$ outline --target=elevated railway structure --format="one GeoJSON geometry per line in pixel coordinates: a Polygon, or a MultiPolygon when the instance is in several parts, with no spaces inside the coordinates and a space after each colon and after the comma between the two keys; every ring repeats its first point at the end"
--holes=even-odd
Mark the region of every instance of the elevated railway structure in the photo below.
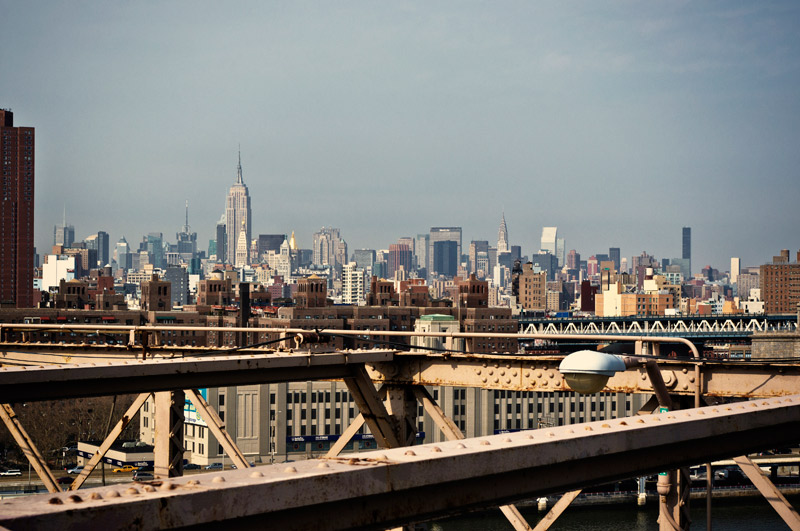
{"type": "MultiPolygon", "coordinates": [[[[381,529],[499,504],[514,529],[531,529],[511,503],[526,498],[569,491],[537,529],[547,528],[584,486],[732,457],[791,527],[800,530],[800,516],[746,455],[800,441],[800,367],[795,359],[779,363],[713,362],[700,358],[692,342],[679,337],[629,336],[641,353],[645,344],[685,343],[695,355],[688,359],[647,358],[610,377],[604,391],[654,395],[635,417],[469,439],[443,413],[425,386],[446,385],[492,389],[552,392],[570,391],[558,367],[563,357],[459,352],[405,352],[389,349],[326,352],[307,348],[307,343],[329,333],[384,337],[408,332],[274,329],[257,329],[278,336],[275,345],[231,350],[170,346],[143,339],[186,327],[71,326],[76,333],[124,333],[130,339],[127,345],[0,343],[0,415],[51,494],[0,502],[0,524],[12,530],[41,527],[76,528],[88,525],[150,529],[221,524],[232,527],[251,527],[266,522],[285,529],[345,529],[355,527],[381,529]],[[136,392],[137,398],[70,488],[77,491],[128,422],[152,393],[156,398],[155,481],[123,488],[106,487],[64,494],[14,412],[12,403],[136,392]],[[340,378],[346,384],[361,413],[323,459],[251,468],[221,419],[196,389],[204,387],[340,378]],[[191,401],[239,470],[182,478],[184,400],[191,401]],[[450,442],[413,446],[418,404],[427,410],[450,442]],[[382,449],[374,454],[339,456],[346,442],[365,424],[382,449]]],[[[668,471],[659,482],[659,521],[662,529],[688,529],[688,471],[668,471]]],[[[548,334],[504,334],[522,340],[552,337],[548,334]]],[[[453,333],[445,337],[492,337],[501,335],[453,333]]],[[[564,340],[586,341],[588,335],[561,335],[564,340]]],[[[227,329],[247,335],[254,329],[227,329]]],[[[600,341],[610,340],[601,334],[591,336],[600,341]]],[[[27,325],[2,325],[21,330],[27,325]]]]}

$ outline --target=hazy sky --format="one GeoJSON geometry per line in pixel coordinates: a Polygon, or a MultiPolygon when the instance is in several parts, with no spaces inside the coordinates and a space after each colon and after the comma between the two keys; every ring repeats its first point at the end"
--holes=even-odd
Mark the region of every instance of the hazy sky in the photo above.
{"type": "Polygon", "coordinates": [[[538,248],[542,225],[551,225],[585,257],[618,245],[626,257],[645,250],[659,258],[681,256],[681,226],[692,226],[694,271],[708,263],[727,271],[730,256],[742,256],[743,266],[763,263],[782,248],[800,249],[800,2],[781,2],[154,2],[27,2],[0,0],[0,107],[13,109],[16,124],[36,127],[36,243],[40,251],[48,249],[65,203],[78,240],[100,230],[135,244],[147,232],[160,231],[172,242],[184,219],[184,201],[190,201],[190,222],[204,249],[223,210],[228,187],[235,182],[238,145],[253,206],[253,233],[295,233],[301,247],[311,247],[312,233],[323,226],[338,226],[350,248],[385,248],[398,237],[429,231],[430,226],[463,226],[465,249],[471,239],[495,240],[504,209],[512,244],[522,245],[525,255],[538,248]]]}

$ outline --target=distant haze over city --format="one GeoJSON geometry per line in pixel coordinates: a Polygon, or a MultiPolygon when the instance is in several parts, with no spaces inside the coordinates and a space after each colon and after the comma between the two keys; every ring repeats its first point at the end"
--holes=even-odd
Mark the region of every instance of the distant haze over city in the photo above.
{"type": "Polygon", "coordinates": [[[252,199],[252,235],[296,232],[298,246],[309,249],[313,233],[323,226],[339,227],[350,249],[387,248],[399,238],[428,232],[431,226],[463,226],[463,240],[494,241],[504,211],[511,243],[527,255],[538,250],[542,226],[556,226],[568,249],[577,249],[585,258],[618,246],[626,258],[646,252],[662,259],[681,256],[681,227],[692,227],[692,262],[695,273],[707,264],[727,271],[731,255],[742,257],[742,267],[768,262],[781,248],[800,249],[800,148],[800,30],[800,4],[795,2],[609,3],[310,3],[244,2],[233,5],[208,2],[28,3],[0,0],[0,106],[14,111],[15,125],[36,127],[35,241],[40,254],[48,253],[64,209],[78,241],[98,231],[109,232],[112,245],[124,235],[133,246],[148,232],[161,232],[171,242],[183,225],[186,200],[200,249],[206,249],[224,209],[227,191],[236,180],[240,145],[244,180],[252,199]]]}

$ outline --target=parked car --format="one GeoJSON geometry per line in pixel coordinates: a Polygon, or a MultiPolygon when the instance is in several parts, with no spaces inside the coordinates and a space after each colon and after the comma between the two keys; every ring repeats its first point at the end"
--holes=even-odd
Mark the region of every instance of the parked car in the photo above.
{"type": "Polygon", "coordinates": [[[184,470],[196,470],[201,468],[202,467],[198,464],[192,463],[188,463],[183,466],[184,470]]]}
{"type": "Polygon", "coordinates": [[[0,472],[0,476],[21,476],[21,470],[17,469],[10,469],[0,472]]]}
{"type": "Polygon", "coordinates": [[[211,463],[204,468],[207,470],[221,470],[224,468],[223,467],[222,463],[211,463]]]}
{"type": "Polygon", "coordinates": [[[134,472],[133,476],[133,480],[136,481],[146,481],[153,480],[154,478],[153,474],[149,472],[146,472],[138,470],[134,472]]]}
{"type": "Polygon", "coordinates": [[[68,476],[64,476],[57,478],[56,482],[60,485],[71,485],[74,479],[68,476]]]}
{"type": "Polygon", "coordinates": [[[72,468],[68,470],[67,471],[68,474],[79,474],[83,471],[84,467],[83,465],[79,465],[72,468]]]}
{"type": "Polygon", "coordinates": [[[115,467],[112,471],[113,473],[126,472],[132,472],[138,469],[136,467],[132,465],[124,465],[124,466],[116,468],[115,467]]]}

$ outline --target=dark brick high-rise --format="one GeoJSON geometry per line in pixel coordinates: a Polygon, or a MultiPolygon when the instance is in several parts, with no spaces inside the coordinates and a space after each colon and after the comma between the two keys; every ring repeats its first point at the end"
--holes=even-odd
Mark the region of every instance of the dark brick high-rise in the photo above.
{"type": "Polygon", "coordinates": [[[0,170],[2,174],[2,197],[0,201],[0,305],[7,307],[33,307],[34,228],[34,127],[13,127],[13,112],[0,109],[0,170]]]}

